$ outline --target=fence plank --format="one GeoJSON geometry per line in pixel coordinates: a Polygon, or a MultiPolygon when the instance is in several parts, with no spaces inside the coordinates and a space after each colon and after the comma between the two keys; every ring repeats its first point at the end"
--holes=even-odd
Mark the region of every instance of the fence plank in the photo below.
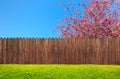
{"type": "Polygon", "coordinates": [[[2,46],[2,39],[0,37],[0,64],[3,63],[3,57],[2,46]]]}

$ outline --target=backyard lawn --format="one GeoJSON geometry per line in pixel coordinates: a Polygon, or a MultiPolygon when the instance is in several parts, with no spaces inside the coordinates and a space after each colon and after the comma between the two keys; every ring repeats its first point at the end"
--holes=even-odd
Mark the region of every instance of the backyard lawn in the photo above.
{"type": "Polygon", "coordinates": [[[43,64],[44,65],[39,64],[41,65],[35,65],[29,64],[31,65],[25,64],[19,64],[21,65],[15,64],[0,64],[0,79],[120,79],[120,66],[114,65],[65,65],[63,64],[59,65],[55,64],[51,65],[45,65],[43,64]]]}

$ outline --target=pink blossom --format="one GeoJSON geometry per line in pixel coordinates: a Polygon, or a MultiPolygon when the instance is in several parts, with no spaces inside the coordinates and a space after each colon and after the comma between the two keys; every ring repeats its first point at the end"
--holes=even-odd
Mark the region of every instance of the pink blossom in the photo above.
{"type": "MultiPolygon", "coordinates": [[[[62,26],[66,26],[61,28],[59,26],[59,29],[64,29],[62,30],[61,31],[61,35],[64,37],[70,37],[68,38],[73,37],[71,38],[75,37],[76,39],[76,37],[80,38],[87,37],[96,37],[94,38],[98,37],[102,38],[107,37],[120,37],[120,19],[117,19],[115,18],[120,16],[120,0],[92,0],[91,3],[85,5],[88,5],[88,6],[84,8],[84,15],[83,13],[82,18],[79,18],[79,16],[75,17],[75,15],[70,15],[69,18],[68,16],[66,21],[65,19],[63,23],[64,25],[62,26]],[[119,5],[117,9],[116,9],[112,6],[110,5],[116,1],[117,1],[117,5],[119,5]],[[69,24],[69,20],[70,21],[74,22],[71,24],[69,24]],[[109,10],[109,12],[106,12],[106,10],[109,10]]],[[[75,14],[78,14],[79,12],[76,12],[76,11],[79,11],[76,9],[74,10],[77,10],[72,12],[75,12],[77,13],[73,13],[75,14]]],[[[81,12],[80,15],[82,14],[81,12]]],[[[86,4],[82,4],[84,5],[86,4]]]]}

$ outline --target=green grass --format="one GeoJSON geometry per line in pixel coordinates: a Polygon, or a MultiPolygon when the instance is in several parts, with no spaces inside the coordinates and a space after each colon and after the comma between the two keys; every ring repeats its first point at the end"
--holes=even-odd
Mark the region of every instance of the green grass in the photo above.
{"type": "Polygon", "coordinates": [[[120,79],[120,66],[114,65],[31,65],[33,64],[29,65],[25,65],[9,64],[0,64],[0,79],[120,79]]]}

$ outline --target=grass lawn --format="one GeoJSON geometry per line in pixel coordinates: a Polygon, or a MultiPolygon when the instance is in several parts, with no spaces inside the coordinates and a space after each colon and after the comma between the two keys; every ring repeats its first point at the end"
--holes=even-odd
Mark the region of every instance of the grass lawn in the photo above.
{"type": "Polygon", "coordinates": [[[21,65],[13,64],[0,64],[0,79],[120,79],[120,66],[114,65],[63,65],[65,64],[59,65],[54,65],[56,64],[50,65],[32,65],[32,64],[30,65],[26,64],[28,65],[23,64],[25,65],[19,64],[21,65]]]}

